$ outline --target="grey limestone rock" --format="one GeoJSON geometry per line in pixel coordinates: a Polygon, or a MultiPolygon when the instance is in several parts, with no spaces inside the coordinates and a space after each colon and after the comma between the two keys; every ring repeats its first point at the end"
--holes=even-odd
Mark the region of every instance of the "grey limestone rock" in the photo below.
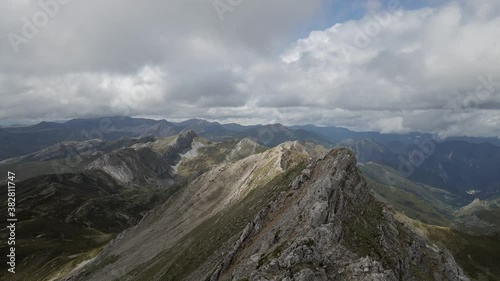
{"type": "Polygon", "coordinates": [[[306,168],[290,185],[290,191],[294,193],[294,197],[280,196],[257,215],[253,221],[247,225],[233,249],[208,280],[285,280],[289,281],[336,280],[392,281],[399,280],[469,280],[447,250],[436,252],[427,248],[424,238],[420,237],[394,218],[392,209],[377,201],[367,187],[363,177],[356,166],[356,160],[352,152],[346,149],[336,149],[306,168]]]}

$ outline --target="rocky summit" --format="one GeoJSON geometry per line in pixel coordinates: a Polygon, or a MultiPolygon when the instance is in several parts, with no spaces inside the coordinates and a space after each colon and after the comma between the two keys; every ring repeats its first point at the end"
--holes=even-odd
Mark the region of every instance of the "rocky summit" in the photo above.
{"type": "Polygon", "coordinates": [[[426,239],[414,233],[408,223],[400,222],[391,207],[375,199],[356,165],[356,158],[349,149],[335,149],[320,159],[304,165],[309,156],[290,146],[282,146],[217,168],[203,175],[167,202],[154,210],[135,227],[121,234],[92,262],[76,273],[69,280],[156,280],[284,280],[288,281],[337,280],[469,280],[446,249],[428,245],[426,239]],[[233,173],[237,174],[240,180],[234,181],[233,173]]]}
{"type": "Polygon", "coordinates": [[[264,208],[247,226],[231,252],[221,263],[211,276],[209,281],[224,280],[285,280],[289,281],[324,280],[468,280],[447,250],[434,251],[429,249],[423,239],[415,234],[406,226],[396,220],[391,209],[374,199],[356,166],[356,159],[348,149],[339,149],[331,152],[324,158],[308,166],[294,181],[287,196],[281,196],[264,208]]]}

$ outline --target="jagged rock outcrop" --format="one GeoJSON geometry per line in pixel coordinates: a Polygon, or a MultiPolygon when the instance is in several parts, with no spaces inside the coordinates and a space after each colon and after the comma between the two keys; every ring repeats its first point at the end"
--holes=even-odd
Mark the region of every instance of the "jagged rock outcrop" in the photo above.
{"type": "Polygon", "coordinates": [[[88,165],[88,169],[100,169],[106,172],[112,176],[119,182],[124,185],[129,185],[133,184],[140,185],[163,185],[167,183],[169,179],[173,178],[174,172],[172,166],[176,164],[181,158],[181,154],[191,149],[194,138],[198,136],[191,130],[181,134],[160,154],[152,150],[147,144],[138,146],[133,148],[129,147],[105,154],[88,165]]]}
{"type": "Polygon", "coordinates": [[[207,280],[285,280],[289,281],[330,280],[468,280],[449,252],[445,250],[436,252],[427,248],[425,240],[415,234],[407,227],[395,220],[392,209],[374,199],[356,165],[356,161],[351,151],[343,148],[331,152],[324,158],[308,166],[290,187],[294,195],[281,195],[257,215],[247,226],[228,254],[207,280]]]}
{"type": "Polygon", "coordinates": [[[175,165],[179,161],[181,157],[180,155],[186,152],[192,148],[192,144],[197,135],[194,131],[190,130],[178,135],[174,142],[165,150],[161,156],[166,161],[171,165],[175,165]]]}

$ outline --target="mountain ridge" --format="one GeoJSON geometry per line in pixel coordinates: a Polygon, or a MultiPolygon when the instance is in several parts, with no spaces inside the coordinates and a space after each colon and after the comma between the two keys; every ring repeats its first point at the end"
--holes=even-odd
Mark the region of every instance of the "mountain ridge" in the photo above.
{"type": "MultiPolygon", "coordinates": [[[[254,210],[255,216],[246,218],[248,224],[239,227],[227,242],[219,243],[220,250],[214,249],[202,255],[206,257],[187,268],[178,268],[176,261],[182,260],[185,267],[193,259],[200,259],[200,254],[192,249],[199,242],[210,245],[222,242],[211,241],[222,234],[228,225],[221,224],[222,229],[207,230],[210,236],[201,242],[202,233],[185,232],[183,240],[186,244],[173,252],[168,249],[164,254],[138,255],[137,250],[143,247],[145,242],[153,245],[158,238],[137,239],[136,229],[124,234],[120,240],[110,245],[105,255],[70,280],[98,280],[95,276],[108,276],[125,280],[298,280],[398,280],[419,277],[440,280],[469,280],[446,249],[441,249],[436,252],[428,249],[424,240],[395,219],[390,208],[375,199],[368,190],[361,174],[357,169],[355,156],[348,149],[336,149],[303,169],[298,170],[290,180],[262,204],[263,208],[254,210]],[[145,262],[152,257],[155,261],[143,267],[133,260],[140,260],[145,262]],[[123,247],[135,250],[125,255],[117,250],[123,247]],[[183,248],[190,249],[177,258],[175,253],[183,248]],[[221,260],[219,251],[225,253],[221,260]],[[359,212],[365,215],[358,217],[359,212]]],[[[161,225],[173,225],[159,223],[163,218],[176,217],[169,210],[156,210],[150,213],[142,225],[134,228],[149,234],[147,225],[151,225],[153,231],[166,234],[161,225]]],[[[238,214],[231,211],[231,218],[238,220],[238,214]]],[[[225,219],[223,214],[215,222],[222,223],[225,219]]],[[[248,199],[244,198],[236,206],[242,204],[248,199]]],[[[150,253],[151,248],[141,252],[150,253]]]]}

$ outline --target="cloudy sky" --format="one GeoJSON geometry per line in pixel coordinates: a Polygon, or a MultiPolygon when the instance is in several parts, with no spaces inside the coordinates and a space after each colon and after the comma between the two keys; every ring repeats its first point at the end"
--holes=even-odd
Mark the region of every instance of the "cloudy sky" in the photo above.
{"type": "Polygon", "coordinates": [[[197,117],[224,122],[336,125],[358,130],[373,130],[385,132],[423,131],[442,135],[500,136],[500,4],[498,0],[425,1],[407,0],[369,1],[301,0],[151,0],[147,1],[99,0],[4,0],[0,12],[0,124],[9,124],[86,117],[129,115],[177,120],[197,117]]]}

